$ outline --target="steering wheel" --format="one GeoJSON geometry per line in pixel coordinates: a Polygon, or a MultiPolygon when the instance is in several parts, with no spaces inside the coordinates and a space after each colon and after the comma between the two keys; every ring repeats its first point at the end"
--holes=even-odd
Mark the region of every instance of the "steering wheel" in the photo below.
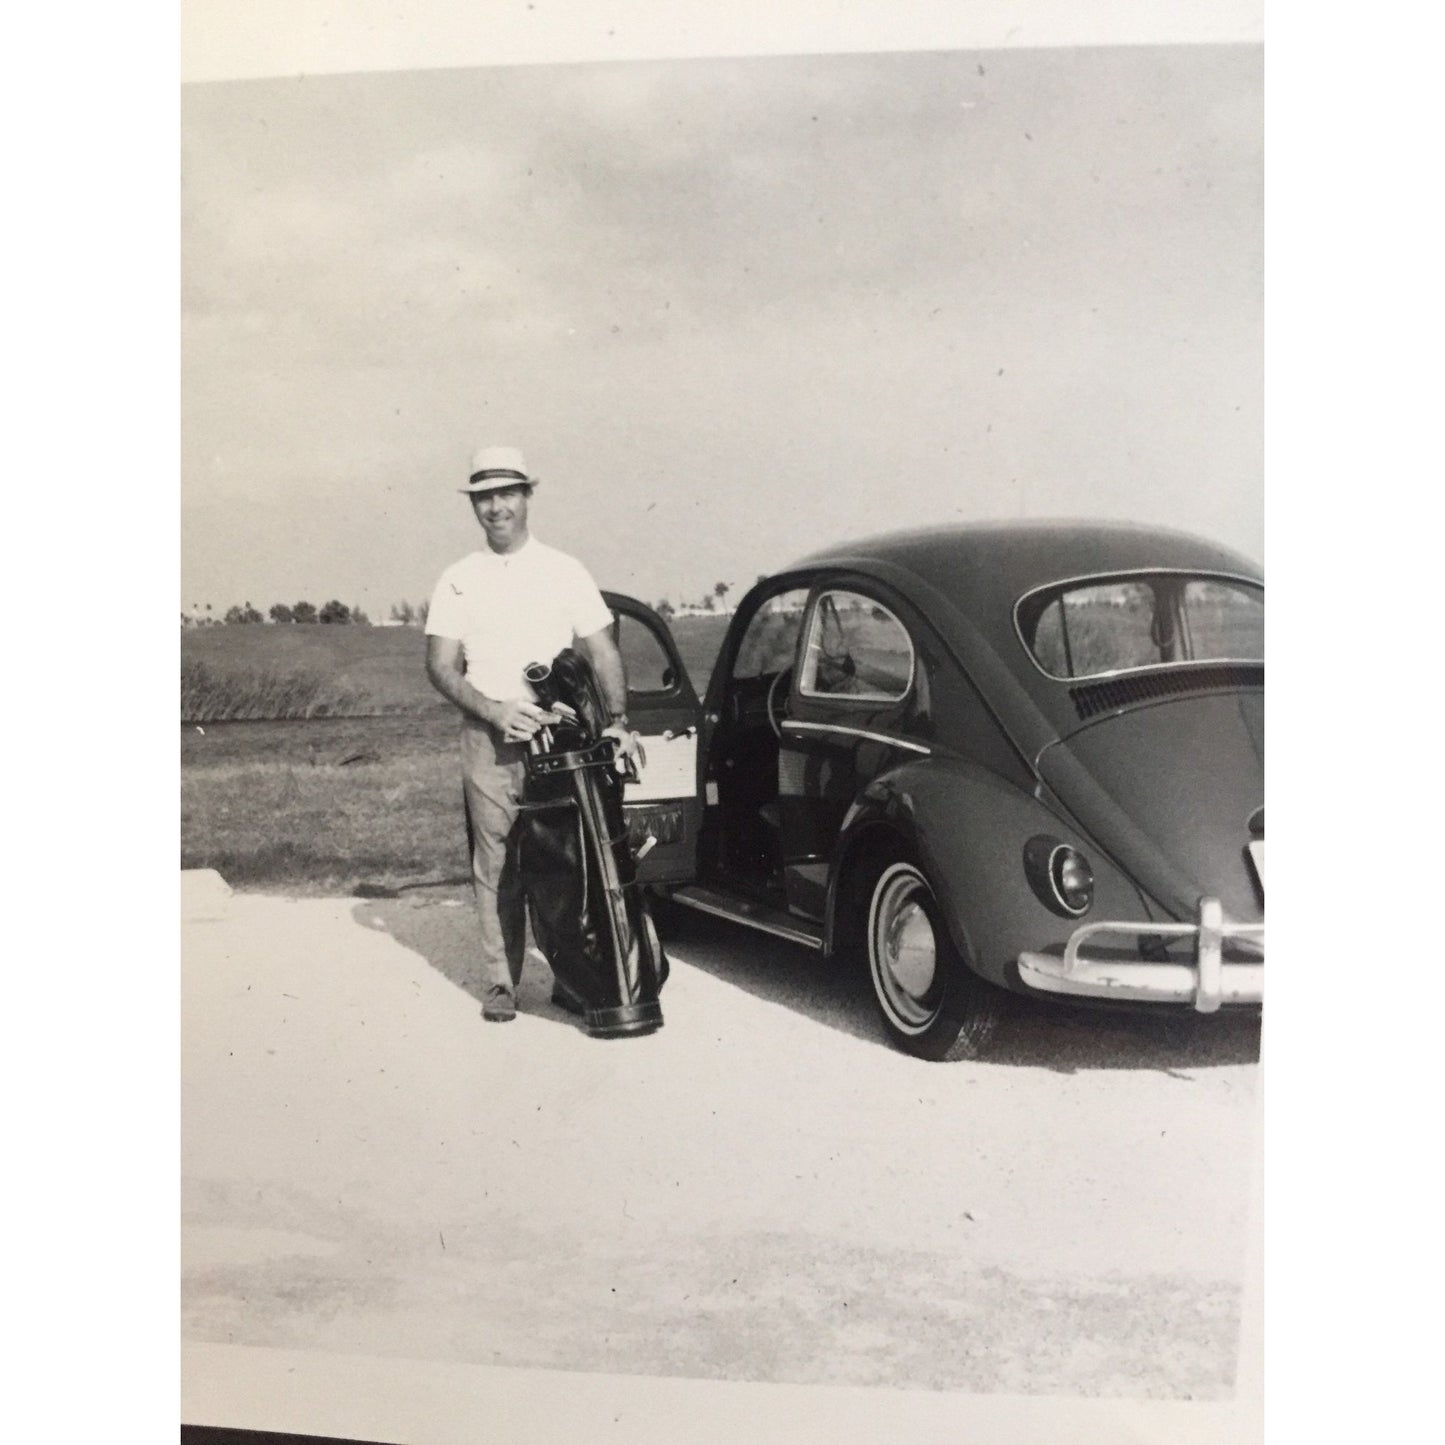
{"type": "Polygon", "coordinates": [[[780,685],[786,677],[790,675],[793,669],[791,663],[778,672],[769,686],[766,698],[766,711],[767,719],[771,728],[778,740],[782,741],[782,732],[775,708],[775,699],[780,685]]]}

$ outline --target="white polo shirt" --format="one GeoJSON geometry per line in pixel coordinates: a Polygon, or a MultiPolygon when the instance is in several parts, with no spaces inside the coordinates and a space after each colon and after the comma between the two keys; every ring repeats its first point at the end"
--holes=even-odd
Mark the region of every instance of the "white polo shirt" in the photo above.
{"type": "Polygon", "coordinates": [[[500,700],[534,696],[522,674],[528,663],[550,663],[560,650],[611,625],[612,615],[586,568],[577,560],[530,537],[518,550],[502,555],[486,549],[473,552],[445,570],[432,593],[426,625],[427,634],[457,640],[462,644],[467,681],[489,699],[500,700]]]}

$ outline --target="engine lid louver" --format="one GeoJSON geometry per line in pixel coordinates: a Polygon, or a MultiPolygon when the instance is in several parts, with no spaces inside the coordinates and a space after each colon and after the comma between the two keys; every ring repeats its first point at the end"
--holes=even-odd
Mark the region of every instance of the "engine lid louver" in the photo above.
{"type": "Polygon", "coordinates": [[[1135,704],[1183,694],[1244,687],[1262,687],[1264,682],[1263,664],[1223,664],[1132,675],[1079,685],[1069,690],[1080,720],[1135,704]]]}

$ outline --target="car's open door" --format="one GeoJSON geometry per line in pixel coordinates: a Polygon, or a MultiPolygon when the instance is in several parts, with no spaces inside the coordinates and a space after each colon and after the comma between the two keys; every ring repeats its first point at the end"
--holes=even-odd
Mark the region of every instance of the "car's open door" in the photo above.
{"type": "Polygon", "coordinates": [[[639,780],[626,785],[624,807],[634,847],[640,850],[638,877],[647,884],[689,881],[696,876],[698,835],[701,823],[698,774],[698,736],[702,707],[666,623],[652,608],[622,593],[602,593],[614,616],[614,633],[627,673],[629,723],[640,735],[646,758],[639,780]]]}

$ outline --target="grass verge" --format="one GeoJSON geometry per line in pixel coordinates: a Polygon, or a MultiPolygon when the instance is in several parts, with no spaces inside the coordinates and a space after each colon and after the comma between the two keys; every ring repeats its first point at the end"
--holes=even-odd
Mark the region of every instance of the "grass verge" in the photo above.
{"type": "Polygon", "coordinates": [[[359,889],[393,889],[461,880],[468,877],[454,716],[224,724],[182,730],[181,866],[215,868],[236,888],[304,894],[353,894],[359,889]]]}

